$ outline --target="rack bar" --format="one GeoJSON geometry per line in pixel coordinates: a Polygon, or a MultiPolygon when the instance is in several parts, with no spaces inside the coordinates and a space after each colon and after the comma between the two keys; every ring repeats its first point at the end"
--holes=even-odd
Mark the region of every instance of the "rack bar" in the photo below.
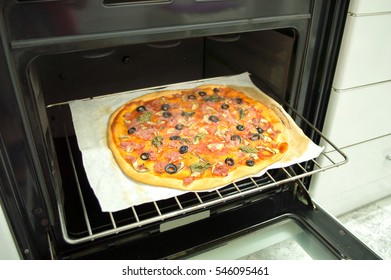
{"type": "Polygon", "coordinates": [[[112,212],[109,212],[109,215],[114,229],[118,228],[117,227],[115,220],[113,216],[112,212]]]}
{"type": "Polygon", "coordinates": [[[156,201],[153,201],[153,203],[157,211],[159,216],[162,216],[162,214],[159,207],[158,206],[156,201]]]}
{"type": "Polygon", "coordinates": [[[202,205],[203,202],[201,198],[197,192],[194,193],[197,198],[202,205]]]}
{"type": "Polygon", "coordinates": [[[292,175],[285,169],[287,168],[282,168],[282,170],[286,173],[289,178],[292,178],[292,175]]]}
{"type": "Polygon", "coordinates": [[[272,175],[271,177],[271,175],[267,170],[265,173],[273,182],[277,182],[276,181],[272,175]]]}
{"type": "Polygon", "coordinates": [[[242,191],[238,188],[238,187],[236,183],[234,181],[233,185],[239,193],[240,192],[242,191]]]}
{"type": "Polygon", "coordinates": [[[182,211],[183,209],[183,207],[179,200],[177,196],[175,196],[174,199],[176,200],[177,204],[182,211]]]}
{"type": "Polygon", "coordinates": [[[215,191],[221,199],[222,198],[223,198],[222,194],[221,193],[217,188],[215,191]]]}
{"type": "Polygon", "coordinates": [[[323,168],[321,166],[316,160],[312,159],[311,161],[319,168],[323,168]]]}
{"type": "Polygon", "coordinates": [[[259,187],[258,183],[255,181],[253,177],[250,178],[252,182],[253,182],[256,187],[259,187]]]}
{"type": "Polygon", "coordinates": [[[307,170],[299,163],[297,164],[302,171],[303,169],[303,172],[307,172],[307,170]]]}
{"type": "Polygon", "coordinates": [[[140,221],[140,220],[137,214],[136,210],[134,206],[131,207],[131,208],[133,212],[135,218],[138,224],[140,221]]]}
{"type": "Polygon", "coordinates": [[[328,153],[325,153],[324,156],[327,157],[328,160],[334,164],[336,163],[326,154],[328,153]]]}

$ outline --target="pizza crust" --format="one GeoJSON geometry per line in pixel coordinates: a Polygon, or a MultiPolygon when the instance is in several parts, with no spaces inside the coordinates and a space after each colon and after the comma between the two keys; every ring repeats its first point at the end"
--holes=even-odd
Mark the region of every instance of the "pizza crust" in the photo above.
{"type": "Polygon", "coordinates": [[[263,161],[261,165],[259,164],[250,168],[245,166],[240,166],[224,177],[216,176],[209,178],[202,178],[195,180],[190,185],[184,185],[182,181],[184,180],[164,177],[156,177],[155,175],[148,173],[144,173],[138,172],[123,159],[119,152],[114,149],[113,152],[115,158],[123,173],[132,179],[143,184],[156,186],[165,187],[187,191],[204,191],[227,185],[236,181],[256,174],[281,159],[286,153],[282,153],[275,157],[267,161],[263,161]]]}
{"type": "MultiPolygon", "coordinates": [[[[131,179],[144,184],[149,185],[164,187],[188,191],[203,191],[226,185],[249,176],[255,175],[271,165],[281,160],[287,153],[290,146],[290,136],[285,126],[289,125],[289,121],[282,118],[278,112],[277,105],[272,102],[268,99],[263,98],[255,89],[249,88],[230,86],[225,87],[231,87],[243,93],[249,97],[267,106],[267,119],[271,121],[281,132],[278,136],[277,142],[281,143],[279,148],[280,152],[265,160],[257,162],[254,166],[250,167],[242,165],[229,172],[227,176],[219,176],[213,175],[209,178],[202,178],[194,180],[191,184],[185,185],[182,179],[171,178],[154,173],[136,171],[135,168],[124,159],[124,151],[118,148],[120,140],[117,135],[124,132],[113,130],[113,124],[118,121],[118,114],[130,103],[137,101],[144,102],[178,93],[178,90],[168,90],[155,92],[142,96],[130,101],[119,108],[111,114],[108,124],[108,145],[111,150],[116,161],[123,173],[131,179]]],[[[213,84],[208,84],[196,88],[200,90],[217,87],[222,87],[221,85],[213,84]]],[[[136,109],[136,105],[131,109],[136,109]]],[[[117,130],[119,126],[114,126],[117,130]]]]}

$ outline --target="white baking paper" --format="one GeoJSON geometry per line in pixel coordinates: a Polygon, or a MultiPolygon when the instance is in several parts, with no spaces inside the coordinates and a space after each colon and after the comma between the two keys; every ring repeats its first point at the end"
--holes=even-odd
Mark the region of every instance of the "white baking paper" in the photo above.
{"type": "MultiPolygon", "coordinates": [[[[143,203],[165,199],[186,193],[184,191],[162,187],[150,186],[136,182],[128,178],[121,170],[117,164],[107,144],[107,133],[108,123],[111,113],[121,106],[125,103],[137,97],[156,91],[157,88],[144,89],[118,93],[86,100],[76,100],[69,103],[79,148],[82,153],[83,163],[90,185],[99,201],[102,211],[107,212],[113,212],[125,209],[143,203]]],[[[249,73],[244,73],[239,75],[223,77],[219,77],[211,79],[188,82],[158,87],[159,90],[164,90],[183,89],[196,87],[202,84],[209,83],[227,85],[234,85],[244,87],[255,87],[250,78],[249,73]]],[[[280,161],[272,165],[267,169],[282,167],[316,158],[321,152],[323,148],[316,145],[308,139],[307,147],[303,152],[297,155],[286,156],[280,161]]],[[[267,171],[264,170],[255,176],[263,175],[267,171]]],[[[284,112],[291,122],[296,126],[288,114],[284,112]]],[[[264,94],[260,90],[260,94],[264,94]]]]}

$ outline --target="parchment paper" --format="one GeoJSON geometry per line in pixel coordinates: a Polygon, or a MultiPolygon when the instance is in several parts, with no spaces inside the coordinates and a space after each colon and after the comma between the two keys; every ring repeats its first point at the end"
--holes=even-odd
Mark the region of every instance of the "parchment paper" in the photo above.
{"type": "MultiPolygon", "coordinates": [[[[135,98],[157,90],[156,88],[145,89],[118,93],[86,100],[76,100],[69,103],[79,148],[82,153],[83,163],[90,185],[99,201],[102,211],[114,212],[144,203],[170,198],[186,192],[168,188],[145,185],[129,179],[120,169],[107,145],[107,135],[108,121],[112,112],[127,102],[135,98]]],[[[163,88],[158,86],[158,90],[167,90],[193,88],[202,84],[220,84],[230,86],[247,88],[251,93],[262,97],[282,114],[283,121],[287,123],[288,131],[290,135],[289,150],[282,160],[272,165],[266,170],[261,171],[257,176],[264,174],[268,169],[283,167],[309,160],[318,156],[323,148],[316,145],[306,136],[279,104],[255,87],[250,78],[249,73],[244,73],[239,75],[202,80],[170,85],[163,88]]]]}

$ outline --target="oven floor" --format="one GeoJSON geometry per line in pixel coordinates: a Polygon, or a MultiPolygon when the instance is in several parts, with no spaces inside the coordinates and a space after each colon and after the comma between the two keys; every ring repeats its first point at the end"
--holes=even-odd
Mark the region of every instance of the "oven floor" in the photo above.
{"type": "Polygon", "coordinates": [[[375,252],[384,259],[391,260],[391,196],[389,196],[380,200],[338,217],[339,221],[349,230],[354,234],[375,252]]]}

